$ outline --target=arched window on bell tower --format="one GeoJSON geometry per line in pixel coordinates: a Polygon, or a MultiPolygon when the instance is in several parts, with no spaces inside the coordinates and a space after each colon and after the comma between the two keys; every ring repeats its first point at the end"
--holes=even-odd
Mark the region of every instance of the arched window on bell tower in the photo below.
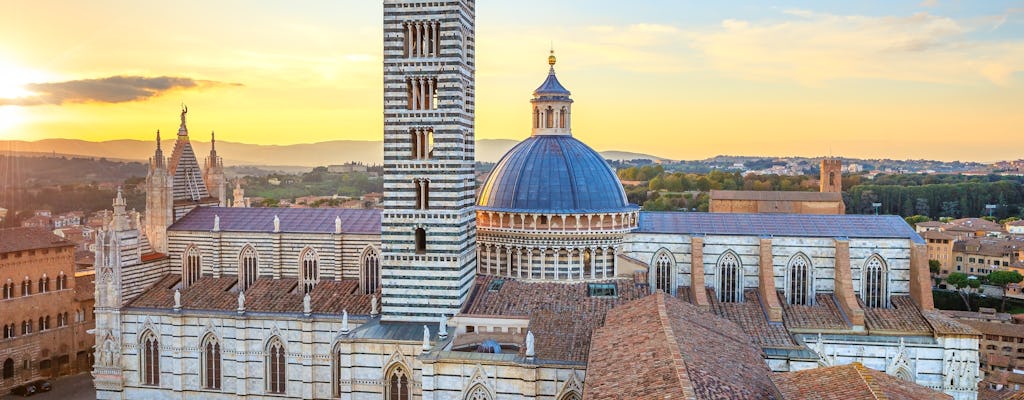
{"type": "Polygon", "coordinates": [[[568,111],[567,107],[563,106],[560,110],[559,112],[558,127],[561,129],[565,129],[567,126],[567,121],[568,111]]]}
{"type": "Polygon", "coordinates": [[[420,254],[426,253],[426,237],[424,228],[416,228],[414,233],[415,245],[415,253],[420,254]]]}
{"type": "Polygon", "coordinates": [[[549,106],[546,110],[545,113],[545,128],[553,128],[554,126],[554,112],[553,108],[549,106]]]}
{"type": "Polygon", "coordinates": [[[535,106],[533,109],[533,127],[536,129],[540,128],[540,112],[539,108],[535,106]]]}
{"type": "Polygon", "coordinates": [[[421,210],[425,210],[429,209],[429,180],[425,179],[418,179],[415,181],[416,199],[415,209],[421,210]]]}

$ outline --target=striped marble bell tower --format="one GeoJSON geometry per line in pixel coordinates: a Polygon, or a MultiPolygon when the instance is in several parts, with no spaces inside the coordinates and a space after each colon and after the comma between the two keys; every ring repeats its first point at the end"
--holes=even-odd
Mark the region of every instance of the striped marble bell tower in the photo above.
{"type": "Polygon", "coordinates": [[[426,1],[384,0],[384,209],[382,225],[382,319],[386,321],[438,321],[441,315],[451,316],[459,311],[473,282],[476,260],[474,150],[475,0],[426,1]]]}

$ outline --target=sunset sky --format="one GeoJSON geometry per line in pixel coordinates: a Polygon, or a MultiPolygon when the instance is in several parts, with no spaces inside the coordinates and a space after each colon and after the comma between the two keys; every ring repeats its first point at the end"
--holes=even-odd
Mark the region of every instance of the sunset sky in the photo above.
{"type": "MultiPolygon", "coordinates": [[[[733,2],[729,1],[481,0],[477,2],[477,138],[523,139],[529,134],[528,98],[545,77],[548,47],[554,44],[560,81],[574,94],[574,135],[596,149],[634,151],[678,159],[697,159],[721,154],[880,157],[991,161],[1024,157],[1024,1],[983,1],[733,2]]],[[[151,139],[157,128],[169,134],[176,131],[180,103],[187,103],[193,140],[208,141],[209,130],[217,130],[218,140],[265,144],[305,143],[339,139],[378,140],[382,134],[381,2],[376,0],[271,1],[36,1],[7,1],[0,16],[0,139],[34,140],[58,137],[92,140],[151,139]]]]}

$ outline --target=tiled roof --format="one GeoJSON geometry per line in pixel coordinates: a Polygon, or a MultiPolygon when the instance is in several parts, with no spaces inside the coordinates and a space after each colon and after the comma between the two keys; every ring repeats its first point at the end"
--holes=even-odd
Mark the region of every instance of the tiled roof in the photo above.
{"type": "Polygon", "coordinates": [[[953,399],[948,395],[914,383],[901,380],[885,373],[868,368],[857,362],[850,364],[839,366],[818,368],[794,372],[778,373],[772,374],[771,378],[779,392],[787,400],[863,400],[873,399],[904,400],[920,400],[953,399]]]}
{"type": "Polygon", "coordinates": [[[45,228],[18,227],[10,228],[0,229],[0,253],[28,250],[60,247],[69,246],[74,246],[74,243],[61,238],[45,228]]]}
{"type": "Polygon", "coordinates": [[[933,329],[922,315],[920,310],[909,296],[890,296],[891,306],[888,308],[880,308],[866,307],[861,301],[860,304],[864,311],[866,328],[870,331],[885,331],[912,334],[931,335],[933,329]]]}
{"type": "Polygon", "coordinates": [[[754,289],[744,290],[744,302],[719,302],[713,289],[708,288],[708,297],[711,302],[711,310],[714,314],[727,319],[739,325],[743,331],[759,345],[763,347],[786,348],[802,348],[792,338],[783,323],[771,323],[766,319],[764,310],[761,305],[759,293],[754,289]]]}
{"type": "Polygon", "coordinates": [[[79,302],[93,299],[95,295],[95,290],[94,275],[85,275],[87,276],[75,277],[75,301],[79,301],[79,302]]]}
{"type": "Polygon", "coordinates": [[[1011,255],[1016,252],[1017,249],[1024,248],[1024,240],[1016,239],[976,238],[957,241],[953,243],[953,251],[986,256],[1001,257],[1011,255]]]}
{"type": "Polygon", "coordinates": [[[970,326],[953,319],[936,310],[925,310],[920,312],[928,322],[935,334],[946,335],[967,335],[980,336],[979,332],[970,326]]]}
{"type": "Polygon", "coordinates": [[[975,329],[982,334],[991,335],[996,335],[1019,338],[1024,337],[1024,325],[994,322],[990,322],[974,320],[962,319],[958,321],[975,329]]]}
{"type": "Polygon", "coordinates": [[[640,212],[638,232],[649,233],[701,234],[753,236],[841,237],[858,238],[904,238],[919,243],[925,242],[900,216],[848,215],[773,214],[715,213],[686,212],[640,212]]]}
{"type": "Polygon", "coordinates": [[[750,200],[773,201],[796,201],[837,202],[842,201],[842,194],[838,192],[821,192],[799,191],[758,191],[736,190],[710,190],[710,196],[711,200],[750,200]]]}
{"type": "Polygon", "coordinates": [[[215,217],[219,215],[221,231],[238,232],[273,232],[275,215],[280,219],[280,231],[287,233],[335,233],[335,217],[341,217],[341,229],[343,233],[356,234],[381,234],[381,211],[373,209],[323,209],[293,208],[244,208],[222,207],[197,207],[168,228],[172,231],[212,231],[215,217]]]}
{"type": "MultiPolygon", "coordinates": [[[[351,314],[369,315],[372,295],[359,294],[359,282],[353,279],[339,280],[322,280],[317,283],[310,294],[312,313],[341,314],[344,309],[351,314]]],[[[303,294],[297,290],[298,279],[283,279],[259,278],[253,285],[245,291],[245,307],[247,312],[267,312],[298,313],[303,311],[303,294]]],[[[180,290],[182,307],[186,310],[227,311],[236,311],[238,306],[238,293],[233,290],[237,282],[237,277],[202,277],[187,288],[180,290]]],[[[181,279],[179,275],[168,274],[129,303],[129,307],[171,309],[174,305],[174,289],[179,286],[181,279]]]]}
{"type": "Polygon", "coordinates": [[[783,320],[786,326],[791,329],[814,329],[818,330],[825,329],[846,330],[851,328],[848,322],[844,319],[832,294],[816,294],[814,305],[794,305],[787,302],[783,291],[778,291],[779,302],[783,307],[783,320]]]}
{"type": "Polygon", "coordinates": [[[634,284],[632,279],[616,279],[605,282],[616,284],[618,297],[588,297],[588,283],[526,283],[506,278],[498,290],[490,290],[490,283],[498,278],[487,276],[478,276],[469,300],[463,310],[462,315],[484,315],[529,318],[529,328],[535,336],[536,355],[539,359],[565,361],[586,361],[593,329],[601,325],[608,310],[619,304],[644,296],[646,291],[634,284]]]}
{"type": "Polygon", "coordinates": [[[605,325],[595,331],[588,364],[584,392],[584,399],[771,399],[769,372],[759,349],[753,344],[736,324],[700,310],[696,307],[662,293],[657,293],[615,308],[609,312],[605,325]]]}

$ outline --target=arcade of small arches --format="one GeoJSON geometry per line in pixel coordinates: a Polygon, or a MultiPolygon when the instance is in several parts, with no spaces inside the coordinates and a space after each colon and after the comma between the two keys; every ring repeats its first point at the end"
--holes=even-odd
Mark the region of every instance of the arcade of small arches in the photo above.
{"type": "MultiPolygon", "coordinates": [[[[380,250],[373,246],[367,246],[359,257],[359,273],[360,287],[364,293],[375,293],[380,287],[380,250]]],[[[298,254],[298,276],[303,293],[310,293],[320,279],[320,258],[316,250],[312,247],[305,247],[298,254]]],[[[238,253],[237,273],[239,290],[244,291],[253,285],[259,276],[260,264],[258,251],[251,245],[247,244],[238,253]]],[[[202,254],[199,248],[193,244],[186,248],[181,258],[181,267],[182,285],[185,289],[195,283],[203,274],[202,254]]]]}
{"type": "MultiPolygon", "coordinates": [[[[787,303],[791,305],[813,305],[815,296],[813,266],[809,257],[802,253],[798,253],[790,257],[785,270],[785,284],[782,288],[787,303]]],[[[715,279],[709,282],[708,287],[714,289],[717,300],[721,302],[743,302],[743,284],[744,268],[739,257],[733,250],[728,250],[719,256],[714,269],[715,279]]],[[[885,260],[879,254],[874,254],[865,261],[862,268],[863,274],[860,296],[866,306],[872,308],[889,308],[888,271],[885,260]]],[[[677,269],[675,258],[669,251],[663,249],[656,252],[650,264],[649,283],[652,291],[660,291],[674,294],[678,286],[676,282],[677,269]]]]}
{"type": "Polygon", "coordinates": [[[517,245],[498,243],[491,243],[478,239],[478,273],[489,275],[521,279],[550,280],[581,280],[606,279],[615,276],[617,267],[616,255],[619,245],[542,246],[517,245]]]}
{"type": "Polygon", "coordinates": [[[636,228],[639,215],[639,211],[601,213],[588,213],[566,214],[516,212],[477,210],[477,230],[487,230],[530,233],[558,232],[587,233],[602,233],[615,232],[626,233],[636,228]]]}
{"type": "Polygon", "coordinates": [[[533,129],[565,129],[571,126],[571,113],[568,106],[562,106],[557,108],[550,106],[542,107],[535,106],[533,109],[533,129]]]}

